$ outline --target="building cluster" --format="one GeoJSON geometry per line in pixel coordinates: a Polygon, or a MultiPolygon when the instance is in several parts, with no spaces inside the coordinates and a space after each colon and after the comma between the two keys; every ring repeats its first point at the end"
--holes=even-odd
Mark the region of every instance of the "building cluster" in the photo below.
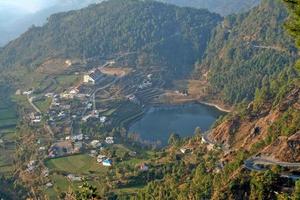
{"type": "Polygon", "coordinates": [[[143,81],[138,87],[140,89],[144,89],[152,86],[152,74],[148,74],[147,76],[143,81]]]}
{"type": "Polygon", "coordinates": [[[84,75],[83,80],[84,83],[87,84],[96,85],[100,83],[103,78],[105,78],[105,74],[103,74],[99,69],[95,69],[89,72],[89,73],[84,75]]]}

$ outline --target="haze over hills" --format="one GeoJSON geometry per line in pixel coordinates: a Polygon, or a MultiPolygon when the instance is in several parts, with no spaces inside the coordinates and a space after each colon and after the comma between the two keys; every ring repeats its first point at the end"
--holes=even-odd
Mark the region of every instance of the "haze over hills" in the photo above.
{"type": "MultiPolygon", "coordinates": [[[[49,16],[55,13],[62,12],[70,10],[74,10],[82,8],[94,3],[98,3],[104,0],[86,0],[82,1],[74,0],[67,0],[63,1],[53,0],[48,1],[43,0],[37,1],[39,6],[35,8],[30,8],[30,5],[23,5],[25,3],[21,1],[12,3],[8,1],[0,2],[0,29],[2,30],[0,34],[0,46],[4,46],[6,44],[11,40],[16,38],[30,27],[34,25],[40,26],[44,24],[49,16]],[[28,7],[26,10],[26,6],[28,7]]],[[[157,0],[167,3],[174,4],[180,6],[187,6],[197,8],[204,8],[216,13],[223,15],[227,15],[232,13],[243,12],[258,4],[260,0],[248,0],[250,1],[236,0],[231,1],[225,0],[218,0],[214,1],[206,0],[157,0]]],[[[26,3],[30,4],[30,1],[26,3]]]]}
{"type": "Polygon", "coordinates": [[[86,0],[82,1],[76,0],[67,0],[63,1],[55,0],[46,1],[46,0],[25,2],[23,1],[10,2],[5,0],[6,1],[0,2],[0,27],[1,31],[0,36],[0,47],[6,44],[11,40],[16,38],[30,27],[33,25],[39,26],[44,24],[50,15],[56,13],[70,10],[74,10],[82,8],[94,3],[98,3],[103,0],[86,0]]]}
{"type": "Polygon", "coordinates": [[[177,75],[183,75],[190,71],[195,61],[203,55],[212,30],[222,19],[219,15],[210,13],[206,10],[202,10],[191,8],[182,8],[157,2],[148,1],[146,2],[131,0],[124,2],[121,0],[112,0],[80,10],[52,15],[44,26],[40,27],[33,27],[17,39],[5,46],[0,54],[0,63],[3,67],[20,65],[24,67],[32,66],[40,64],[50,58],[89,59],[87,58],[107,59],[115,55],[131,52],[135,52],[136,57],[132,60],[136,65],[147,66],[152,65],[166,67],[160,71],[166,70],[177,75]]]}
{"type": "MultiPolygon", "coordinates": [[[[0,50],[0,199],[25,199],[29,197],[36,199],[118,199],[160,200],[171,199],[265,200],[300,199],[300,68],[293,67],[299,55],[292,39],[284,29],[288,29],[300,46],[299,15],[288,18],[289,14],[282,1],[265,0],[248,12],[223,17],[203,9],[176,6],[153,1],[123,0],[110,0],[84,9],[55,14],[42,27],[33,27],[0,50]],[[204,133],[198,126],[188,137],[181,138],[174,130],[169,136],[168,145],[159,150],[137,133],[128,131],[129,125],[146,116],[146,110],[155,115],[154,108],[172,110],[173,103],[186,108],[192,103],[197,108],[198,103],[231,108],[212,125],[211,129],[204,133]],[[15,132],[17,114],[21,117],[15,132]]],[[[166,117],[165,124],[174,123],[179,126],[189,126],[174,112],[171,117],[166,117]]],[[[295,13],[299,13],[300,4],[289,0],[295,13]]],[[[192,121],[199,113],[192,107],[193,116],[185,119],[192,121]]],[[[215,108],[203,106],[207,113],[215,108]]],[[[149,121],[149,127],[158,125],[153,121],[149,121]]]]}
{"type": "Polygon", "coordinates": [[[251,8],[257,5],[258,5],[261,0],[246,0],[248,1],[242,0],[160,0],[163,2],[174,4],[180,6],[186,6],[198,8],[203,8],[207,9],[212,12],[214,12],[220,14],[224,16],[234,13],[238,13],[247,11],[251,8]]]}

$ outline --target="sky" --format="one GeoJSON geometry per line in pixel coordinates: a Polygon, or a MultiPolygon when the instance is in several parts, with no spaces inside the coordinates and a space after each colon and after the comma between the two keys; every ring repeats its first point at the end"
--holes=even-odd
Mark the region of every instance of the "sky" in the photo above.
{"type": "Polygon", "coordinates": [[[0,10],[9,9],[14,9],[17,11],[21,11],[25,13],[34,13],[48,7],[55,5],[58,1],[59,0],[0,0],[0,10]]]}
{"type": "Polygon", "coordinates": [[[0,47],[5,45],[11,40],[16,38],[34,24],[40,26],[45,23],[48,17],[52,14],[59,12],[66,11],[74,9],[78,9],[87,6],[92,3],[97,3],[102,0],[0,0],[0,47]]]}

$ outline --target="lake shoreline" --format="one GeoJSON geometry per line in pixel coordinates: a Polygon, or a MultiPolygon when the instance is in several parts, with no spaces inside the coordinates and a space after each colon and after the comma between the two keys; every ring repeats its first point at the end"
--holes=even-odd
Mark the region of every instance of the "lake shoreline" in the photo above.
{"type": "Polygon", "coordinates": [[[231,110],[230,110],[220,106],[220,105],[213,103],[203,101],[199,101],[199,103],[205,105],[213,107],[219,110],[220,111],[227,113],[229,113],[233,111],[231,110]]]}
{"type": "MultiPolygon", "coordinates": [[[[195,101],[184,102],[178,103],[168,103],[150,104],[142,108],[142,113],[139,117],[135,118],[128,123],[126,127],[127,133],[138,133],[141,137],[141,142],[143,143],[147,142],[147,144],[157,144],[157,141],[161,141],[161,143],[165,143],[165,139],[160,139],[159,137],[156,139],[148,139],[142,136],[142,132],[137,130],[133,131],[135,129],[132,127],[136,126],[135,122],[136,123],[144,117],[148,115],[152,115],[151,112],[172,112],[173,109],[180,109],[189,110],[193,112],[195,116],[191,118],[191,121],[185,122],[192,124],[190,126],[192,130],[186,129],[189,131],[184,131],[179,127],[178,133],[182,133],[182,137],[187,137],[183,135],[188,135],[189,138],[189,133],[194,133],[194,127],[200,127],[206,130],[211,129],[202,124],[208,119],[204,117],[202,122],[201,117],[205,116],[215,116],[215,121],[219,116],[227,114],[225,111],[214,106],[194,100],[195,101]],[[194,113],[199,107],[200,105],[200,109],[204,110],[204,114],[200,112],[198,115],[194,113]],[[200,120],[196,125],[194,120],[199,119],[200,116],[200,120]],[[206,115],[205,112],[209,112],[206,115]],[[209,114],[213,112],[215,114],[209,114]]],[[[163,132],[169,133],[173,132],[177,133],[176,130],[164,130],[163,132]]],[[[172,123],[172,118],[170,115],[169,118],[167,116],[166,120],[172,123]]],[[[142,126],[150,133],[150,130],[147,130],[147,126],[149,128],[149,126],[144,124],[146,126],[142,126]]],[[[159,126],[160,121],[155,125],[159,126]]],[[[180,114],[185,112],[178,111],[180,114]]],[[[160,132],[156,130],[154,128],[155,132],[160,132]]],[[[183,126],[186,125],[183,121],[183,126]]],[[[212,121],[208,123],[213,123],[212,121]]]]}

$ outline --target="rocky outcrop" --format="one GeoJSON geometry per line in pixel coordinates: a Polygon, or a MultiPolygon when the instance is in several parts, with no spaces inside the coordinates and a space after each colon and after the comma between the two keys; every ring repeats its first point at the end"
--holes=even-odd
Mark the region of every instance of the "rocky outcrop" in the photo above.
{"type": "MultiPolygon", "coordinates": [[[[239,150],[240,149],[246,150],[252,153],[259,153],[273,158],[280,161],[291,162],[300,162],[300,130],[295,129],[295,121],[300,119],[296,117],[288,120],[293,120],[293,127],[289,127],[289,121],[282,122],[282,120],[286,118],[286,113],[290,112],[289,108],[300,109],[300,88],[297,87],[291,90],[283,99],[277,106],[271,106],[273,102],[266,102],[265,105],[266,110],[264,115],[256,115],[252,109],[253,104],[249,103],[246,114],[240,115],[236,112],[234,117],[230,117],[222,123],[212,130],[211,137],[214,140],[218,143],[231,147],[231,149],[239,150]],[[285,133],[278,132],[277,129],[269,129],[276,126],[281,123],[284,123],[285,133]],[[289,133],[285,130],[291,131],[289,133]]],[[[294,115],[289,115],[287,116],[291,117],[294,115]]]]}

